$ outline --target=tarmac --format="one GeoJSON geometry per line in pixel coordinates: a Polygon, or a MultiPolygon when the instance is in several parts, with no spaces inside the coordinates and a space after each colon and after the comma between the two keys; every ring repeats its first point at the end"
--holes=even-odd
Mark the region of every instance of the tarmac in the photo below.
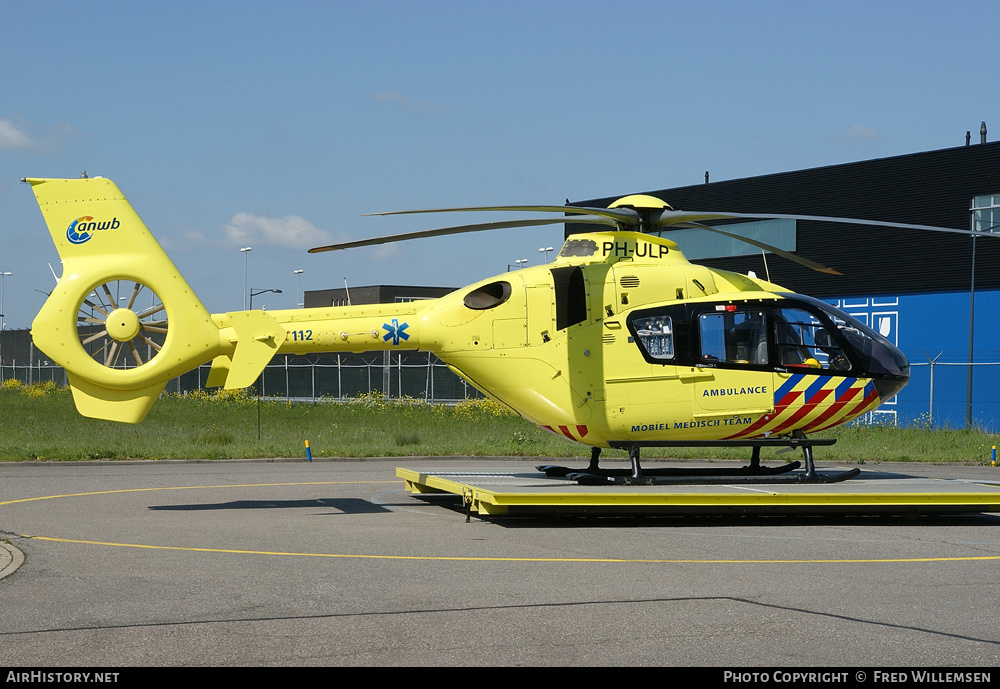
{"type": "MultiPolygon", "coordinates": [[[[402,465],[429,471],[530,472],[538,460],[415,457],[334,461],[46,462],[0,463],[0,577],[0,594],[9,602],[0,636],[0,667],[305,666],[637,665],[894,667],[927,665],[993,667],[1000,663],[1000,635],[996,623],[1000,586],[1000,513],[892,517],[820,516],[468,517],[460,495],[408,493],[396,472],[402,465]]],[[[877,471],[996,485],[1000,472],[992,467],[880,465],[877,471]]]]}

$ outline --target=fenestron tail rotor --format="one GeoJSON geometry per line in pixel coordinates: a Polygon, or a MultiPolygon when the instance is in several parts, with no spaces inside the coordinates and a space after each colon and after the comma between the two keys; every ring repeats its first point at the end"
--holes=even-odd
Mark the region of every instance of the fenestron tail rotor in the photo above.
{"type": "Polygon", "coordinates": [[[164,305],[159,298],[149,287],[138,281],[119,279],[108,281],[98,286],[83,299],[80,305],[77,319],[80,342],[89,355],[98,363],[108,368],[120,368],[128,365],[129,356],[135,368],[147,364],[160,352],[167,335],[168,327],[164,305]]]}
{"type": "Polygon", "coordinates": [[[113,181],[103,178],[58,179],[30,178],[24,181],[30,183],[63,266],[61,277],[32,324],[31,333],[36,349],[64,368],[78,410],[87,417],[137,423],[143,419],[169,380],[221,355],[232,342],[219,338],[221,329],[113,181]],[[79,221],[91,217],[84,229],[79,221]]]}

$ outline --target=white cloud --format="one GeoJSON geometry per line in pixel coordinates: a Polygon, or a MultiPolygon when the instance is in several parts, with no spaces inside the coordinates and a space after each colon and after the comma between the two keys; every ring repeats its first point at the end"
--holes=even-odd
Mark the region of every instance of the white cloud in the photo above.
{"type": "Polygon", "coordinates": [[[870,142],[879,141],[883,138],[877,131],[867,126],[855,123],[842,132],[842,137],[844,141],[851,142],[870,142]]]}
{"type": "Polygon", "coordinates": [[[5,118],[0,118],[0,150],[18,150],[38,154],[55,154],[63,147],[67,140],[81,137],[71,125],[65,123],[49,126],[32,125],[5,118]]]}
{"type": "Polygon", "coordinates": [[[0,150],[34,150],[38,146],[23,129],[19,128],[11,121],[0,117],[0,150]]]}
{"type": "Polygon", "coordinates": [[[372,94],[369,96],[377,102],[393,105],[407,110],[422,111],[432,111],[436,112],[444,110],[444,106],[441,104],[414,99],[403,95],[393,91],[386,91],[372,94]]]}
{"type": "MultiPolygon", "coordinates": [[[[208,233],[194,228],[182,228],[181,233],[184,239],[184,244],[200,244],[222,249],[246,246],[269,246],[290,249],[305,249],[346,240],[342,233],[333,234],[318,228],[298,215],[291,215],[280,217],[271,217],[242,212],[234,215],[230,222],[219,229],[208,233]]],[[[164,244],[173,244],[167,240],[164,244]]],[[[183,249],[183,245],[175,248],[183,249]]]]}
{"type": "Polygon", "coordinates": [[[307,248],[332,242],[331,234],[319,229],[298,215],[291,215],[278,218],[256,215],[249,213],[236,213],[229,224],[223,227],[223,233],[230,244],[250,244],[254,243],[278,246],[286,248],[307,248]]]}
{"type": "Polygon", "coordinates": [[[396,243],[388,243],[375,246],[372,255],[373,259],[381,262],[395,259],[405,255],[404,250],[396,243]]]}

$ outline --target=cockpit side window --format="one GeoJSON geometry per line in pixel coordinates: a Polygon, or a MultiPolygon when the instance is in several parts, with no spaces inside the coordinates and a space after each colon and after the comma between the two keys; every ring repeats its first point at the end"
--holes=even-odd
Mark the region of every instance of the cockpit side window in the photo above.
{"type": "Polygon", "coordinates": [[[704,363],[727,363],[757,365],[768,365],[767,335],[764,313],[757,311],[739,311],[731,307],[720,307],[724,310],[702,314],[699,318],[699,331],[701,346],[700,360],[704,363]]]}

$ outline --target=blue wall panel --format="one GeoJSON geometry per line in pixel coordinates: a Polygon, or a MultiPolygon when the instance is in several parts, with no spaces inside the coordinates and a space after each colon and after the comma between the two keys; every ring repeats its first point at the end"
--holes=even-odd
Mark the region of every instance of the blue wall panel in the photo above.
{"type": "MultiPolygon", "coordinates": [[[[871,416],[870,421],[908,425],[933,423],[934,428],[965,428],[967,416],[967,375],[970,297],[968,292],[943,292],[888,296],[854,296],[826,300],[858,318],[899,346],[911,363],[911,380],[906,388],[871,416]],[[931,359],[937,357],[933,369],[933,408],[931,404],[931,359]]],[[[1000,290],[977,290],[975,322],[972,391],[972,419],[975,426],[991,432],[1000,432],[1000,325],[996,317],[1000,312],[1000,290]]]]}

